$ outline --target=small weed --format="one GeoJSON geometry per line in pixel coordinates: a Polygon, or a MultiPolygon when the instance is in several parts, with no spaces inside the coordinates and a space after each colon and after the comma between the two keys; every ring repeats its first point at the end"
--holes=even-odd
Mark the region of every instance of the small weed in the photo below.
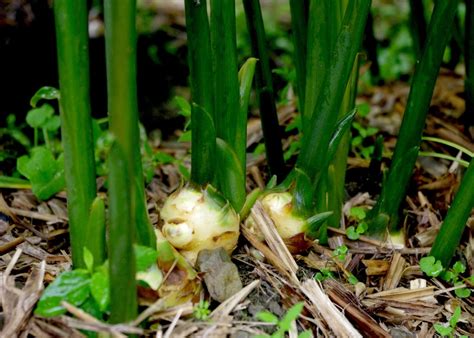
{"type": "Polygon", "coordinates": [[[201,300],[199,303],[194,306],[193,313],[193,317],[198,320],[203,321],[209,320],[209,316],[211,312],[209,308],[210,304],[209,302],[205,300],[201,300]]]}
{"type": "Polygon", "coordinates": [[[334,274],[328,269],[321,269],[320,271],[316,273],[314,277],[316,280],[321,282],[329,278],[334,278],[334,274]]]}
{"type": "MultiPolygon", "coordinates": [[[[469,278],[464,278],[461,276],[466,270],[466,266],[462,262],[458,261],[454,263],[450,269],[444,269],[440,261],[435,259],[433,256],[428,256],[420,259],[420,268],[427,276],[434,277],[438,277],[438,276],[447,282],[452,284],[455,286],[459,286],[463,284],[463,279],[471,285],[471,280],[474,280],[474,276],[470,276],[469,278]]],[[[456,296],[460,298],[468,298],[471,294],[471,290],[466,287],[464,288],[460,288],[455,290],[456,296]]]]}
{"type": "MultiPolygon", "coordinates": [[[[459,320],[461,316],[461,309],[458,305],[455,310],[448,323],[443,324],[439,323],[434,324],[434,328],[437,333],[443,337],[454,337],[454,333],[456,329],[459,320]]],[[[460,338],[467,338],[467,336],[462,335],[464,336],[460,336],[460,338]]]]}
{"type": "Polygon", "coordinates": [[[348,251],[348,247],[344,245],[342,245],[333,250],[333,257],[339,260],[340,261],[344,261],[346,257],[348,251]]]}
{"type": "MultiPolygon", "coordinates": [[[[377,134],[379,130],[377,128],[368,126],[366,127],[360,123],[355,120],[352,124],[353,133],[353,137],[351,141],[352,148],[356,155],[368,160],[370,160],[374,150],[374,146],[373,137],[377,134]]],[[[362,117],[366,117],[370,111],[370,106],[366,103],[357,105],[358,115],[362,117]]]]}
{"type": "Polygon", "coordinates": [[[350,211],[350,219],[351,219],[359,224],[353,226],[349,226],[346,230],[346,234],[348,238],[352,240],[356,240],[360,238],[360,235],[364,234],[366,232],[368,228],[368,224],[364,221],[366,217],[366,211],[364,208],[358,207],[353,207],[350,211]]]}
{"type": "MultiPolygon", "coordinates": [[[[305,304],[301,302],[292,306],[283,317],[284,318],[280,319],[275,315],[268,311],[262,311],[257,314],[258,319],[263,322],[272,324],[277,326],[277,330],[271,335],[257,335],[253,338],[284,338],[286,333],[290,330],[293,322],[298,318],[302,311],[305,304]]],[[[304,331],[298,335],[298,338],[308,338],[312,337],[311,331],[304,331]]]]}

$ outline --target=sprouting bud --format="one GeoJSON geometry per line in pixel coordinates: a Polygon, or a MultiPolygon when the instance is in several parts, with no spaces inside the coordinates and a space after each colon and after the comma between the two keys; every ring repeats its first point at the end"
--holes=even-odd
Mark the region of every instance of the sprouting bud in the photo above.
{"type": "Polygon", "coordinates": [[[306,220],[298,215],[295,215],[293,207],[292,196],[289,192],[281,192],[277,193],[271,193],[264,196],[261,201],[265,210],[273,221],[278,232],[283,239],[288,239],[306,231],[306,220]]]}
{"type": "Polygon", "coordinates": [[[222,247],[230,254],[236,246],[239,235],[239,216],[229,203],[223,205],[217,201],[209,194],[194,189],[189,187],[185,187],[172,194],[166,201],[161,211],[161,217],[164,223],[162,228],[163,234],[172,245],[179,250],[181,254],[193,264],[195,263],[199,251],[206,249],[212,249],[222,247]]]}

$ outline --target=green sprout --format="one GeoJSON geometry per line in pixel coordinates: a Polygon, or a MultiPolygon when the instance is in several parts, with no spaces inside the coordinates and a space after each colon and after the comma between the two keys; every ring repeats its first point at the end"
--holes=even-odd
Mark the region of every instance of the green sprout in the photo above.
{"type": "Polygon", "coordinates": [[[352,240],[356,240],[360,238],[360,235],[364,234],[368,229],[368,223],[363,220],[366,218],[366,211],[364,208],[358,207],[354,207],[350,209],[350,217],[358,223],[357,226],[349,226],[346,230],[346,234],[348,238],[352,240]]]}
{"type": "MultiPolygon", "coordinates": [[[[300,302],[292,306],[281,319],[272,313],[268,311],[264,311],[257,313],[257,318],[263,322],[275,325],[278,329],[271,335],[257,335],[253,338],[284,338],[291,328],[292,323],[299,317],[304,307],[304,303],[300,302]]],[[[298,335],[298,338],[308,338],[312,337],[311,331],[304,331],[298,335]]]]}
{"type": "MultiPolygon", "coordinates": [[[[470,284],[474,276],[465,279],[461,276],[466,270],[466,266],[462,262],[458,261],[454,263],[452,267],[448,269],[444,269],[441,261],[432,256],[423,257],[420,261],[420,268],[427,276],[434,277],[439,277],[455,286],[459,286],[463,285],[463,279],[470,284]]],[[[462,287],[454,290],[457,297],[461,298],[465,298],[470,297],[471,293],[470,289],[466,287],[462,287]]]]}
{"type": "MultiPolygon", "coordinates": [[[[434,328],[437,333],[443,337],[454,337],[454,333],[456,329],[459,320],[461,316],[461,309],[458,305],[455,310],[448,323],[443,324],[439,323],[434,323],[434,328]]],[[[467,338],[467,336],[463,335],[459,337],[462,338],[467,338]]]]}
{"type": "Polygon", "coordinates": [[[346,245],[342,245],[333,250],[333,257],[341,261],[344,261],[348,252],[348,248],[346,245]]]}
{"type": "Polygon", "coordinates": [[[202,300],[194,306],[193,313],[193,317],[198,320],[203,321],[205,321],[209,319],[209,314],[210,316],[211,310],[209,309],[210,303],[206,300],[202,300]]]}

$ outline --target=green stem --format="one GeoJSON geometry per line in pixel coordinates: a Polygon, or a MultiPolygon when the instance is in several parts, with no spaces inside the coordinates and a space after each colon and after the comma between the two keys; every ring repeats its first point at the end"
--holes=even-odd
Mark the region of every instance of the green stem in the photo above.
{"type": "Polygon", "coordinates": [[[306,80],[306,59],[307,37],[307,14],[309,6],[309,0],[290,0],[290,4],[292,32],[294,44],[294,54],[293,58],[295,63],[296,71],[296,82],[298,97],[299,109],[300,113],[304,111],[306,80]]]}
{"type": "Polygon", "coordinates": [[[136,231],[141,244],[150,245],[145,235],[140,239],[140,227],[149,227],[148,221],[144,224],[138,224],[139,194],[143,196],[143,175],[141,169],[139,145],[139,132],[137,106],[136,77],[136,0],[123,0],[119,3],[112,0],[106,0],[104,4],[106,32],[106,48],[109,122],[110,130],[114,140],[109,156],[109,252],[111,307],[111,323],[126,322],[134,319],[137,313],[137,301],[135,275],[135,263],[133,247],[136,231]]]}
{"type": "Polygon", "coordinates": [[[474,126],[474,9],[473,0],[466,0],[465,30],[464,56],[466,72],[465,81],[465,107],[464,119],[466,127],[466,130],[474,126]]]}
{"type": "Polygon", "coordinates": [[[12,177],[4,176],[0,176],[0,189],[31,189],[31,184],[29,181],[22,179],[12,177]]]}
{"type": "MultiPolygon", "coordinates": [[[[311,119],[309,128],[305,128],[310,132],[303,135],[301,151],[297,161],[297,167],[308,176],[314,189],[318,185],[318,181],[327,164],[325,156],[327,149],[338,119],[338,113],[353,66],[354,60],[359,50],[370,5],[370,0],[360,0],[349,3],[340,32],[334,46],[331,58],[331,63],[325,75],[325,79],[314,110],[311,119]]],[[[304,198],[309,201],[312,198],[304,198]]],[[[296,190],[297,195],[301,194],[296,190]]]]}
{"type": "Polygon", "coordinates": [[[461,240],[464,228],[474,206],[474,196],[473,192],[474,188],[474,160],[471,160],[470,164],[462,180],[461,184],[452,204],[443,222],[434,244],[431,250],[430,255],[441,261],[444,267],[449,267],[450,262],[461,240]]]}
{"type": "Polygon", "coordinates": [[[42,128],[43,137],[45,142],[46,147],[52,151],[53,153],[53,150],[51,146],[48,134],[48,132],[46,128],[42,128]]]}
{"type": "MultiPolygon", "coordinates": [[[[328,200],[328,207],[326,211],[333,211],[333,213],[328,219],[328,226],[339,228],[342,215],[342,208],[345,197],[345,178],[347,166],[347,159],[350,148],[351,135],[350,129],[345,132],[340,143],[337,151],[333,159],[331,159],[330,168],[333,167],[333,175],[328,176],[333,179],[328,186],[327,192],[330,197],[328,200]]],[[[340,118],[341,118],[354,108],[357,91],[357,87],[359,71],[359,57],[357,56],[355,60],[351,76],[349,80],[339,114],[340,118]]]]}
{"type": "Polygon", "coordinates": [[[236,44],[235,0],[211,0],[211,45],[213,61],[214,85],[215,85],[214,100],[215,105],[214,120],[217,137],[229,146],[227,147],[218,141],[217,158],[224,152],[233,152],[235,157],[234,161],[239,168],[227,168],[235,172],[221,174],[217,169],[216,174],[218,180],[218,190],[224,193],[225,198],[229,200],[237,211],[241,209],[246,198],[240,193],[245,191],[245,179],[237,177],[246,173],[246,139],[247,111],[240,108],[240,102],[236,44]],[[239,193],[234,197],[235,188],[237,184],[239,193]],[[231,183],[229,177],[239,178],[231,183]]]}
{"type": "Polygon", "coordinates": [[[207,1],[205,0],[198,2],[194,0],[186,0],[185,4],[187,37],[188,41],[188,62],[190,70],[190,79],[192,99],[196,104],[191,111],[193,124],[192,138],[193,150],[191,154],[191,180],[199,185],[203,185],[212,181],[213,177],[212,162],[212,156],[215,147],[215,128],[210,126],[208,117],[210,116],[210,122],[214,121],[213,96],[214,89],[212,71],[212,61],[210,37],[209,23],[207,11],[207,1]],[[211,138],[208,138],[209,134],[214,134],[211,138]]]}
{"type": "Polygon", "coordinates": [[[379,199],[370,216],[377,217],[383,214],[388,223],[376,222],[368,229],[372,234],[381,237],[386,233],[385,225],[390,228],[398,226],[398,215],[401,203],[405,196],[409,181],[415,164],[428,110],[445,48],[450,36],[453,20],[457,10],[458,0],[438,1],[434,9],[428,30],[427,39],[421,60],[415,72],[403,119],[391,165],[379,199]]]}
{"type": "Polygon", "coordinates": [[[267,161],[271,176],[275,175],[282,180],[284,169],[284,162],[281,139],[281,134],[275,102],[275,98],[273,86],[272,75],[269,62],[264,24],[259,0],[243,0],[247,22],[248,32],[249,32],[252,49],[252,54],[259,60],[256,71],[256,85],[259,99],[261,122],[264,138],[267,161]]]}
{"type": "Polygon", "coordinates": [[[207,0],[202,0],[198,2],[194,0],[185,0],[186,24],[188,47],[188,61],[190,72],[190,82],[193,101],[204,109],[213,117],[213,92],[212,65],[210,37],[209,22],[207,11],[207,0]]]}
{"type": "MultiPolygon", "coordinates": [[[[84,267],[83,256],[83,247],[87,245],[87,224],[92,203],[96,194],[94,149],[92,137],[92,125],[90,113],[89,84],[88,35],[88,18],[86,1],[55,0],[54,4],[60,89],[60,108],[62,135],[65,163],[65,173],[68,201],[69,229],[73,263],[76,268],[84,267]]],[[[35,129],[35,145],[37,140],[37,129],[35,129]]]]}
{"type": "Polygon", "coordinates": [[[317,100],[322,88],[326,73],[329,67],[332,48],[337,37],[338,26],[336,18],[339,14],[334,1],[314,1],[310,3],[308,18],[306,55],[305,76],[305,82],[304,109],[302,112],[302,120],[304,129],[304,133],[308,132],[309,122],[314,111],[317,100]]]}
{"type": "Polygon", "coordinates": [[[426,39],[426,29],[427,25],[425,17],[425,12],[423,2],[422,0],[409,0],[410,7],[409,24],[411,32],[413,43],[413,47],[415,54],[416,60],[420,59],[422,55],[423,49],[426,39]]]}

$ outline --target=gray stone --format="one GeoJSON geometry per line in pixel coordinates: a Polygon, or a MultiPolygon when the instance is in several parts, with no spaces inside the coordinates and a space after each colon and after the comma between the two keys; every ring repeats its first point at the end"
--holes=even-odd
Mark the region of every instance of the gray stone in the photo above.
{"type": "Polygon", "coordinates": [[[202,250],[198,255],[196,266],[199,271],[203,273],[204,282],[211,297],[221,303],[242,289],[242,285],[236,265],[232,262],[230,257],[222,247],[214,250],[202,250]]]}

